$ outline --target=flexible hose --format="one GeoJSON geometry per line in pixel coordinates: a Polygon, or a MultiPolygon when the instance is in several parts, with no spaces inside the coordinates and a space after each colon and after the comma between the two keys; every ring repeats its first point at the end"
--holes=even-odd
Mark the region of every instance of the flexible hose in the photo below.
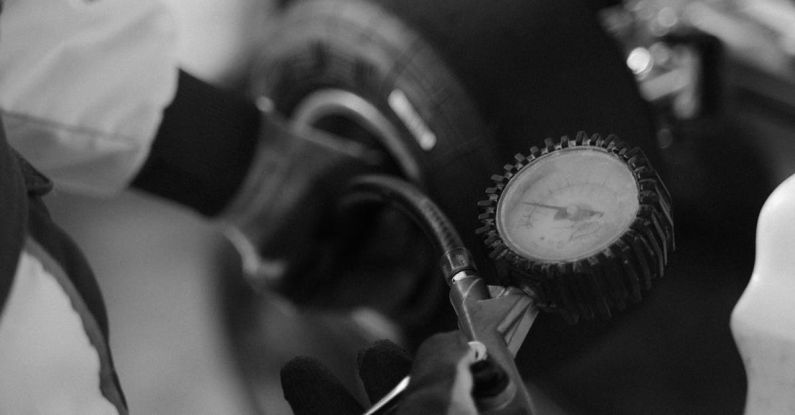
{"type": "Polygon", "coordinates": [[[465,270],[476,270],[476,267],[458,232],[444,213],[429,197],[409,182],[391,176],[375,174],[360,176],[352,180],[347,189],[346,195],[367,200],[374,200],[390,204],[406,215],[421,228],[428,238],[432,240],[435,246],[442,254],[441,267],[447,282],[456,274],[465,270]]]}

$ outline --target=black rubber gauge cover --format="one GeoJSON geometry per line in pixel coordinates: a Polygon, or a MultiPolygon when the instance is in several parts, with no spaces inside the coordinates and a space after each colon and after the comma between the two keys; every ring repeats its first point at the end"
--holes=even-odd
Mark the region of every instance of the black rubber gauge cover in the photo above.
{"type": "Polygon", "coordinates": [[[503,174],[491,176],[495,186],[486,189],[487,199],[479,201],[481,226],[477,231],[486,244],[490,257],[495,260],[502,277],[509,284],[517,286],[534,295],[542,309],[559,313],[572,324],[582,318],[591,319],[597,316],[607,319],[615,309],[624,309],[629,302],[640,302],[644,292],[650,289],[653,280],[662,276],[670,253],[674,248],[674,232],[671,197],[657,173],[639,148],[629,148],[614,135],[603,137],[597,134],[590,136],[580,131],[574,141],[565,136],[557,142],[548,138],[542,148],[532,147],[528,155],[516,154],[514,163],[505,165],[503,174]],[[593,148],[611,156],[625,164],[634,179],[638,192],[638,208],[628,227],[608,245],[594,253],[570,259],[544,260],[533,258],[515,248],[500,231],[498,223],[498,204],[505,193],[507,185],[525,169],[537,163],[540,158],[558,152],[566,152],[576,148],[593,148]]]}

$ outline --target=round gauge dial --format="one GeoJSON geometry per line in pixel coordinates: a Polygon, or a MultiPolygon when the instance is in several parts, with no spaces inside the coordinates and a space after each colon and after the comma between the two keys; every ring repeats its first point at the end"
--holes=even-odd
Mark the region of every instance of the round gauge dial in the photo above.
{"type": "Polygon", "coordinates": [[[497,226],[507,245],[528,258],[544,262],[572,261],[592,255],[608,247],[629,228],[639,209],[638,187],[631,171],[622,160],[600,148],[572,148],[567,151],[560,151],[544,155],[518,173],[506,187],[498,204],[496,216],[497,226]]]}
{"type": "Polygon", "coordinates": [[[602,137],[580,133],[574,141],[565,137],[556,143],[547,138],[544,148],[532,147],[528,156],[517,154],[515,163],[506,165],[504,174],[492,176],[496,186],[486,190],[489,198],[480,202],[482,227],[477,232],[483,236],[491,257],[503,265],[497,268],[511,284],[533,292],[541,308],[560,312],[569,321],[599,316],[608,317],[614,308],[623,309],[627,303],[640,301],[643,291],[650,289],[652,280],[661,277],[669,254],[674,248],[673,224],[670,196],[662,182],[640,149],[627,147],[614,136],[602,137]]]}

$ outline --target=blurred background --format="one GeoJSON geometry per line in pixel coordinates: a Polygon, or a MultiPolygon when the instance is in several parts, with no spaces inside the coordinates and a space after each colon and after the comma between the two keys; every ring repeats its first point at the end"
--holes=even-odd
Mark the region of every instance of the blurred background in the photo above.
{"type": "MultiPolygon", "coordinates": [[[[220,298],[217,294],[218,263],[216,255],[224,240],[214,227],[185,210],[142,195],[130,192],[111,199],[93,199],[56,192],[47,199],[53,216],[81,245],[94,268],[105,296],[111,327],[111,345],[131,410],[136,414],[215,414],[244,415],[254,413],[237,377],[221,327],[220,298]]],[[[166,0],[172,10],[179,33],[179,55],[184,67],[198,76],[221,85],[233,85],[239,82],[256,41],[261,41],[261,33],[271,4],[270,0],[166,0]]],[[[274,385],[274,414],[285,413],[278,385],[274,385]]]]}
{"type": "MultiPolygon", "coordinates": [[[[658,111],[658,143],[678,212],[685,227],[683,253],[672,266],[688,276],[663,281],[682,301],[670,302],[653,296],[637,317],[664,311],[688,330],[704,335],[682,339],[682,355],[693,356],[691,374],[699,372],[702,359],[687,348],[697,343],[708,349],[716,326],[726,344],[716,346],[714,367],[727,368],[727,388],[714,387],[712,400],[728,402],[726,412],[706,410],[700,413],[740,413],[744,385],[739,360],[729,341],[728,315],[750,273],[753,256],[753,228],[759,207],[773,187],[795,171],[795,3],[788,0],[735,0],[727,1],[648,0],[627,2],[622,12],[604,16],[605,26],[624,44],[628,67],[634,72],[643,95],[658,111]],[[703,305],[710,312],[694,319],[693,304],[703,305]],[[725,247],[713,264],[711,245],[725,247]],[[702,292],[716,293],[711,298],[698,298],[702,292]]],[[[115,360],[133,414],[288,414],[276,376],[260,378],[254,397],[239,375],[226,328],[219,281],[229,271],[226,241],[214,226],[181,208],[131,191],[101,201],[57,192],[47,198],[54,218],[82,245],[98,276],[108,307],[115,360]]],[[[224,86],[239,87],[272,22],[276,0],[168,0],[180,32],[180,55],[184,67],[201,78],[224,86]]],[[[258,332],[262,358],[251,362],[262,373],[275,374],[286,359],[294,354],[331,354],[350,349],[362,339],[325,338],[318,321],[302,321],[287,305],[275,302],[255,317],[264,331],[258,332]]],[[[538,370],[595,382],[563,364],[562,373],[542,366],[538,370]]],[[[545,348],[566,351],[566,336],[545,348]]],[[[590,413],[620,413],[595,403],[590,413]]],[[[594,366],[599,369],[598,355],[588,355],[594,366]]],[[[569,396],[586,403],[593,396],[569,396]]],[[[657,410],[645,413],[666,413],[664,401],[657,410]]],[[[720,380],[723,372],[713,372],[712,380],[720,380]]],[[[532,346],[537,351],[551,353],[542,346],[532,346]]],[[[647,329],[663,336],[656,326],[647,329]]]]}

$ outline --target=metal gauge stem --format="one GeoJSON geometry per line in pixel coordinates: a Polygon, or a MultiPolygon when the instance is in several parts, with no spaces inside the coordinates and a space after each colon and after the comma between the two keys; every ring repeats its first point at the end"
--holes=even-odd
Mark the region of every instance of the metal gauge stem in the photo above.
{"type": "Polygon", "coordinates": [[[545,148],[531,148],[529,156],[517,155],[515,163],[506,166],[503,174],[494,176],[495,186],[487,190],[488,199],[480,202],[482,227],[478,230],[491,250],[490,256],[504,265],[511,283],[529,290],[539,297],[542,307],[561,312],[567,319],[575,321],[581,317],[609,316],[613,308],[622,308],[630,301],[639,301],[653,279],[661,276],[669,253],[673,248],[673,226],[669,194],[640,149],[629,149],[614,136],[604,138],[580,133],[574,141],[565,137],[556,143],[547,138],[545,148]]]}

